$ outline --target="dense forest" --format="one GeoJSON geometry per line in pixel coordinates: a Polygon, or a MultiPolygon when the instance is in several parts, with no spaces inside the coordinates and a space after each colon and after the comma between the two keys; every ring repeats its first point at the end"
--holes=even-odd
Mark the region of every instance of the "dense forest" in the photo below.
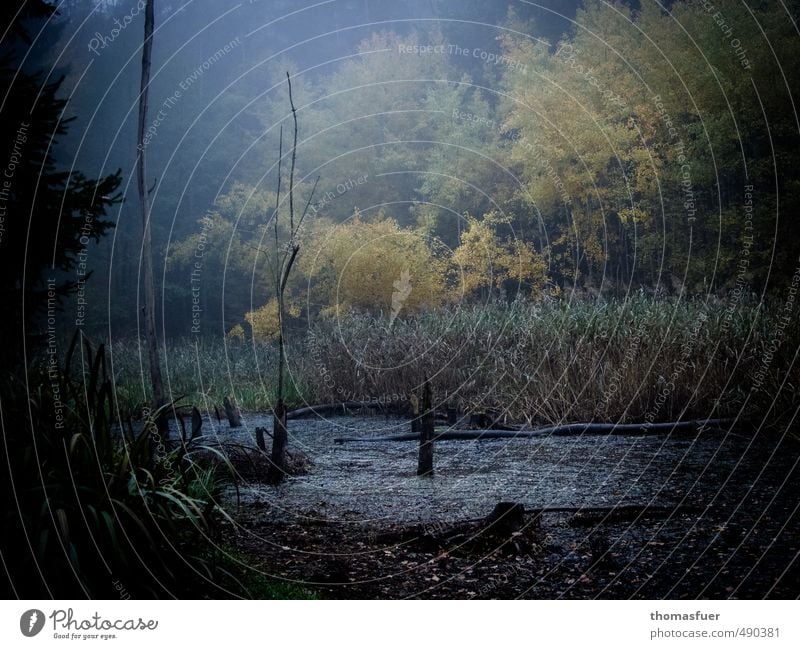
{"type": "MultiPolygon", "coordinates": [[[[753,582],[742,554],[738,576],[677,590],[669,575],[637,569],[625,588],[607,574],[626,564],[610,530],[569,533],[590,559],[591,570],[577,560],[552,578],[540,525],[544,515],[586,515],[601,489],[566,503],[529,481],[522,449],[539,439],[579,438],[591,465],[606,433],[612,442],[594,476],[604,485],[614,482],[610,457],[629,458],[627,430],[666,440],[643,470],[661,462],[685,472],[653,478],[650,507],[702,507],[692,490],[758,483],[773,457],[782,457],[764,488],[780,495],[779,530],[797,528],[791,497],[775,486],[791,476],[797,451],[800,247],[794,216],[800,211],[799,4],[730,0],[502,2],[440,0],[295,2],[126,0],[15,1],[3,7],[0,262],[2,393],[4,527],[17,530],[0,547],[12,597],[116,597],[120,584],[139,597],[419,597],[430,584],[393,581],[391,563],[353,563],[334,557],[336,545],[403,544],[437,555],[457,545],[468,560],[512,542],[533,590],[517,589],[496,565],[480,579],[442,592],[455,597],[789,596],[797,537],[783,538],[761,581],[753,582]],[[455,496],[435,509],[419,480],[437,480],[448,495],[461,471],[475,480],[462,516],[455,496]],[[276,539],[275,545],[333,556],[326,565],[310,564],[239,538],[243,528],[276,539]],[[420,440],[420,477],[391,472],[408,459],[408,437],[420,440]],[[335,525],[349,517],[386,524],[362,538],[335,525]],[[698,446],[681,453],[666,444],[683,429],[699,430],[698,446]],[[352,494],[382,483],[397,486],[367,506],[352,494]],[[326,520],[331,534],[297,530],[304,516],[326,520]],[[756,440],[745,448],[707,447],[723,432],[726,440],[756,440]],[[489,536],[468,526],[489,511],[489,536]],[[477,475],[484,470],[499,477],[488,494],[477,475]],[[377,585],[347,591],[348,580],[377,585]],[[346,465],[359,475],[352,493],[346,465]]],[[[560,476],[573,450],[542,450],[560,476]]],[[[641,502],[627,492],[613,501],[624,518],[641,502]]],[[[746,550],[755,562],[767,556],[760,546],[746,550]]],[[[692,552],[711,547],[699,536],[692,552]]]]}
{"type": "MultiPolygon", "coordinates": [[[[479,2],[435,14],[443,19],[404,20],[384,7],[371,19],[359,3],[336,5],[335,18],[350,25],[345,35],[314,11],[313,49],[292,42],[294,24],[308,19],[304,12],[269,3],[282,29],[240,34],[242,17],[223,2],[172,13],[165,4],[155,50],[148,138],[160,320],[164,336],[244,334],[247,338],[270,336],[269,220],[274,203],[278,126],[287,116],[286,69],[296,75],[294,91],[303,132],[298,146],[298,202],[303,202],[317,174],[321,177],[311,216],[303,233],[303,265],[291,289],[299,319],[313,319],[331,307],[388,310],[397,268],[413,257],[412,277],[431,262],[441,266],[429,285],[413,290],[406,310],[488,298],[513,300],[565,294],[620,297],[643,288],[649,294],[726,297],[733,289],[764,296],[787,286],[797,266],[798,249],[791,246],[797,126],[793,119],[794,61],[798,53],[794,26],[781,5],[764,4],[751,12],[738,3],[718,3],[719,20],[700,2],[677,2],[667,14],[655,2],[639,8],[584,2],[563,34],[540,34],[552,11],[479,2]],[[342,274],[352,250],[338,244],[343,240],[398,234],[386,239],[380,258],[366,251],[342,274]],[[335,56],[343,38],[356,45],[346,56],[335,56]],[[336,297],[329,278],[341,275],[345,283],[336,297]],[[214,15],[213,38],[203,38],[209,15],[214,15]],[[469,17],[450,20],[447,11],[458,11],[469,17]]],[[[125,28],[106,48],[88,49],[65,25],[81,22],[80,35],[107,34],[115,16],[131,14],[126,3],[66,2],[35,50],[53,78],[63,71],[68,85],[86,74],[66,113],[77,117],[56,154],[70,165],[98,176],[123,169],[125,198],[108,216],[116,225],[113,237],[105,237],[86,262],[109,280],[87,284],[86,302],[102,306],[86,310],[85,328],[134,335],[138,233],[133,179],[138,30],[125,28]]],[[[393,11],[418,17],[438,9],[422,1],[393,11]]]]}

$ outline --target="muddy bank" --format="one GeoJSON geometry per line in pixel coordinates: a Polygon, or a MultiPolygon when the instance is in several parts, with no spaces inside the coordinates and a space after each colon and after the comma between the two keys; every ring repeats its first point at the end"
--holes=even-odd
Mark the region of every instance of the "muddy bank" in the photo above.
{"type": "MultiPolygon", "coordinates": [[[[298,420],[290,423],[290,449],[306,453],[315,463],[307,475],[292,477],[277,489],[253,481],[240,486],[241,502],[237,508],[232,492],[227,506],[238,522],[225,535],[267,574],[307,584],[326,597],[798,597],[800,583],[797,479],[798,443],[790,438],[747,436],[744,431],[707,431],[697,434],[551,437],[532,439],[447,441],[436,443],[434,478],[416,477],[417,446],[413,443],[377,442],[334,444],[334,437],[373,437],[406,432],[408,423],[378,417],[335,417],[325,420],[298,420]],[[487,515],[498,501],[517,501],[530,510],[555,507],[610,508],[610,515],[551,513],[527,517],[519,552],[499,542],[465,554],[462,544],[430,543],[430,531],[487,515]],[[655,516],[629,514],[642,506],[661,512],[655,516]]],[[[238,432],[222,427],[218,440],[252,444],[255,426],[271,426],[270,417],[250,415],[238,432]]]]}
{"type": "MultiPolygon", "coordinates": [[[[244,504],[264,504],[264,516],[285,521],[312,519],[371,524],[432,520],[451,521],[482,516],[500,500],[520,502],[530,509],[549,507],[587,507],[633,505],[672,505],[715,506],[723,495],[726,503],[744,495],[767,462],[771,462],[770,483],[787,470],[788,455],[770,457],[775,440],[753,442],[741,434],[724,431],[687,435],[589,436],[453,441],[436,443],[434,479],[416,477],[417,446],[412,442],[334,444],[335,437],[377,437],[408,431],[407,423],[376,417],[335,417],[324,420],[297,420],[290,424],[290,449],[302,451],[312,458],[314,465],[309,474],[291,478],[278,489],[259,484],[244,485],[241,491],[244,504]]],[[[255,426],[272,426],[269,416],[249,416],[241,429],[229,432],[224,425],[219,438],[253,444],[255,426]]]]}

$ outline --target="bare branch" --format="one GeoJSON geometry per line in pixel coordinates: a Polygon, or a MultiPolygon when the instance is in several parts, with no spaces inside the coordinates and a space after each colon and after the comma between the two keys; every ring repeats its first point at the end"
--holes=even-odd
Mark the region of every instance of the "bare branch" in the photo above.
{"type": "Polygon", "coordinates": [[[280,280],[279,274],[280,268],[278,258],[279,235],[278,232],[278,221],[281,181],[282,146],[282,142],[283,126],[281,125],[279,133],[279,147],[278,170],[278,175],[275,210],[273,215],[274,221],[274,232],[276,256],[274,273],[276,289],[280,280]]]}
{"type": "Polygon", "coordinates": [[[288,70],[285,76],[287,76],[289,100],[293,117],[294,129],[294,135],[292,152],[290,176],[289,202],[290,212],[290,235],[293,239],[295,234],[294,225],[293,194],[294,171],[295,169],[296,151],[298,132],[298,126],[296,113],[296,109],[293,102],[291,79],[288,70]]]}
{"type": "Polygon", "coordinates": [[[307,213],[315,192],[317,186],[321,176],[317,176],[310,195],[305,207],[298,224],[298,232],[302,224],[302,223],[307,213]]]}
{"type": "MultiPolygon", "coordinates": [[[[294,257],[298,252],[293,250],[296,247],[300,248],[296,240],[296,235],[299,231],[306,215],[310,204],[312,200],[317,186],[321,176],[318,176],[314,184],[305,208],[297,225],[297,229],[292,233],[292,237],[287,246],[281,262],[281,267],[286,268],[287,261],[290,255],[294,257]]],[[[281,280],[281,286],[285,286],[285,281],[281,280]]]]}
{"type": "Polygon", "coordinates": [[[280,290],[281,295],[285,289],[286,284],[288,280],[289,275],[294,262],[299,251],[299,245],[293,245],[291,249],[291,255],[288,259],[284,266],[283,276],[281,280],[280,290]]]}

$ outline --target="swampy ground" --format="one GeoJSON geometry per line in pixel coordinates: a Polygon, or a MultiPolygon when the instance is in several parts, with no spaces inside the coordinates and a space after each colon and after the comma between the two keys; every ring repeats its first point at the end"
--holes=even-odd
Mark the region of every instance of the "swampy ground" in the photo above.
{"type": "MultiPolygon", "coordinates": [[[[407,422],[379,417],[336,417],[290,422],[290,450],[306,454],[314,463],[306,474],[289,477],[280,487],[267,486],[254,474],[227,495],[226,506],[234,521],[224,524],[223,537],[252,568],[268,576],[301,585],[323,598],[792,598],[800,596],[800,520],[797,482],[800,445],[796,439],[740,430],[709,430],[687,434],[580,436],[437,442],[434,477],[416,476],[417,445],[413,442],[333,443],[342,434],[367,438],[408,430],[407,422]],[[502,501],[522,504],[526,511],[522,524],[502,531],[484,519],[502,501]]],[[[252,445],[255,426],[270,426],[269,416],[250,415],[241,429],[219,431],[220,440],[252,445]]]]}

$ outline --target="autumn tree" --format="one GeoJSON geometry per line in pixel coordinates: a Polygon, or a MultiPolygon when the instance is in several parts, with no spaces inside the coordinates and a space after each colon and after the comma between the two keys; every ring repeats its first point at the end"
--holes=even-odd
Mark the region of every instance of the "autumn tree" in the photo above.
{"type": "Polygon", "coordinates": [[[466,296],[477,293],[487,297],[495,290],[507,288],[510,294],[539,295],[546,282],[546,264],[543,256],[535,251],[530,245],[519,239],[511,237],[501,237],[497,231],[497,226],[504,220],[494,213],[490,213],[482,220],[470,217],[468,226],[461,236],[461,242],[454,252],[453,260],[459,280],[455,290],[460,294],[466,296]]]}
{"type": "MultiPolygon", "coordinates": [[[[800,133],[786,115],[795,114],[789,89],[797,84],[798,66],[784,65],[779,80],[775,71],[799,52],[796,35],[782,5],[762,5],[752,10],[732,0],[715,1],[715,9],[724,19],[724,25],[699,2],[675,2],[666,13],[655,3],[645,3],[635,12],[621,4],[587,0],[577,14],[573,31],[553,47],[516,35],[504,37],[506,55],[527,67],[526,76],[508,68],[502,80],[508,95],[501,108],[509,145],[509,162],[525,181],[517,196],[543,217],[555,276],[571,283],[600,286],[611,277],[614,284],[679,285],[692,289],[728,285],[735,277],[745,235],[754,237],[747,277],[786,268],[793,247],[781,247],[778,259],[771,259],[773,243],[790,220],[776,218],[775,176],[792,179],[800,133]],[[742,207],[748,186],[763,197],[752,209],[752,231],[745,231],[742,207]]],[[[790,211],[796,199],[792,181],[785,180],[782,209],[790,211]]]]}
{"type": "MultiPolygon", "coordinates": [[[[168,262],[170,277],[179,277],[173,295],[171,285],[167,286],[171,299],[182,302],[184,312],[191,311],[191,297],[185,290],[187,283],[195,290],[202,310],[202,334],[211,331],[226,332],[241,321],[243,315],[259,304],[263,296],[273,291],[275,255],[274,242],[274,225],[264,217],[272,214],[276,200],[276,192],[237,182],[224,194],[217,198],[213,208],[196,222],[194,233],[179,241],[171,247],[168,262]]],[[[288,221],[279,223],[279,237],[286,240],[288,221]]]]}
{"type": "Polygon", "coordinates": [[[425,306],[432,307],[442,303],[445,298],[449,261],[437,241],[414,229],[401,227],[394,219],[378,213],[373,219],[368,219],[357,211],[352,219],[345,223],[328,227],[318,227],[310,240],[300,268],[307,279],[312,303],[324,312],[333,314],[343,312],[351,308],[381,312],[389,318],[398,312],[398,289],[402,294],[402,313],[413,313],[425,306]],[[396,282],[404,282],[405,288],[397,289],[396,282]]]}

